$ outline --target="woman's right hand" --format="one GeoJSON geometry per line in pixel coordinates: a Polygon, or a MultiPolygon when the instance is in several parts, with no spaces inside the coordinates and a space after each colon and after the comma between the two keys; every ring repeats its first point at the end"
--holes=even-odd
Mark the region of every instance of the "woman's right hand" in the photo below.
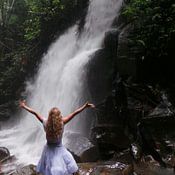
{"type": "Polygon", "coordinates": [[[22,108],[24,108],[26,105],[26,101],[24,100],[20,100],[19,102],[19,106],[22,108]]]}

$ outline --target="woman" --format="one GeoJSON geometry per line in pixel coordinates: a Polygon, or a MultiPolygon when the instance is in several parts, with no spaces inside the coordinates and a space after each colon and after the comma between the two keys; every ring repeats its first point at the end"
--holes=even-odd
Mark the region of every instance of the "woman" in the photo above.
{"type": "Polygon", "coordinates": [[[73,157],[69,151],[62,145],[62,138],[64,126],[64,124],[68,123],[72,118],[87,108],[90,107],[94,108],[95,106],[94,105],[89,103],[85,103],[84,105],[65,117],[62,117],[61,113],[59,109],[55,107],[50,110],[47,121],[45,121],[41,115],[31,108],[26,105],[25,101],[20,101],[20,107],[26,110],[36,116],[36,117],[43,125],[46,133],[46,137],[47,143],[44,148],[39,162],[37,166],[37,172],[41,173],[44,175],[71,175],[77,172],[78,171],[78,167],[73,157]]]}

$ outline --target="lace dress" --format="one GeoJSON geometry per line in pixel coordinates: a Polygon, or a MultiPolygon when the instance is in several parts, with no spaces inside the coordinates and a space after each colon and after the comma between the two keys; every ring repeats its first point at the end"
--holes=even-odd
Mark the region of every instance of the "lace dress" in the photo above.
{"type": "MultiPolygon", "coordinates": [[[[57,141],[55,142],[51,142],[47,141],[47,143],[44,147],[41,157],[37,166],[37,172],[38,172],[44,175],[71,175],[76,172],[78,171],[78,167],[73,157],[69,151],[63,146],[62,141],[62,133],[61,135],[57,141]]],[[[45,129],[46,123],[47,122],[43,122],[43,125],[45,129]]]]}

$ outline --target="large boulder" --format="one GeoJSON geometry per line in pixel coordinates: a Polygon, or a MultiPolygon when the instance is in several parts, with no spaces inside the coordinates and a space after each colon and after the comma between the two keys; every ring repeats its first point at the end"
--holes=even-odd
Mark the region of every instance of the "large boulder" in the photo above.
{"type": "Polygon", "coordinates": [[[103,159],[107,159],[111,158],[114,154],[116,152],[120,152],[120,151],[125,149],[129,147],[129,140],[127,136],[124,133],[123,129],[115,124],[102,124],[95,126],[92,131],[92,135],[93,139],[96,143],[98,146],[101,158],[103,159]]]}
{"type": "Polygon", "coordinates": [[[98,160],[99,158],[98,147],[91,143],[91,142],[88,138],[84,137],[81,135],[77,133],[70,133],[66,136],[65,134],[66,139],[65,144],[68,149],[73,155],[77,162],[94,162],[98,160]]]}
{"type": "Polygon", "coordinates": [[[127,25],[120,29],[120,32],[118,40],[118,44],[117,59],[116,61],[117,69],[119,72],[121,76],[131,76],[135,78],[137,75],[137,61],[135,57],[136,52],[138,52],[138,48],[131,48],[131,41],[128,36],[129,36],[131,30],[131,26],[129,25],[127,25]]]}
{"type": "Polygon", "coordinates": [[[118,30],[114,28],[115,29],[112,29],[105,33],[104,46],[106,50],[111,52],[111,55],[112,53],[114,57],[117,53],[118,41],[119,32],[118,30]]]}
{"type": "Polygon", "coordinates": [[[4,162],[5,160],[9,159],[10,155],[10,153],[8,149],[4,147],[0,147],[0,163],[4,162]]]}
{"type": "Polygon", "coordinates": [[[90,60],[88,64],[87,79],[88,89],[90,92],[93,102],[97,104],[98,103],[100,102],[107,96],[111,89],[111,79],[113,67],[113,57],[112,52],[108,51],[108,50],[104,48],[98,50],[92,55],[93,59],[90,60]]]}
{"type": "Polygon", "coordinates": [[[111,79],[114,69],[114,62],[117,54],[118,38],[119,33],[118,30],[113,28],[105,33],[105,36],[102,48],[98,50],[92,55],[93,59],[90,60],[93,60],[89,62],[87,75],[88,89],[90,92],[92,99],[94,103],[98,103],[102,101],[109,93],[111,90],[111,85],[112,83],[111,79]]]}
{"type": "Polygon", "coordinates": [[[4,147],[0,147],[0,174],[2,175],[10,174],[8,173],[12,171],[17,167],[16,163],[16,159],[15,156],[11,155],[10,154],[9,150],[8,149],[4,147]],[[2,173],[3,171],[3,174],[2,173]]]}

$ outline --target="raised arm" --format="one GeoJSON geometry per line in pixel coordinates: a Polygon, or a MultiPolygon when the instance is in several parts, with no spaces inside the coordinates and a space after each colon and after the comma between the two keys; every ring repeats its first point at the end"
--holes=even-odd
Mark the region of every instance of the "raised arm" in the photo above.
{"type": "Polygon", "coordinates": [[[91,107],[91,108],[95,108],[95,106],[94,105],[87,102],[88,103],[86,103],[81,107],[76,110],[72,113],[65,117],[62,118],[64,119],[62,119],[64,123],[65,124],[69,122],[72,118],[81,112],[86,108],[91,107]]]}
{"type": "Polygon", "coordinates": [[[24,100],[19,102],[19,106],[29,112],[36,116],[37,119],[41,122],[43,122],[43,117],[38,113],[34,110],[26,105],[25,101],[24,100]]]}

